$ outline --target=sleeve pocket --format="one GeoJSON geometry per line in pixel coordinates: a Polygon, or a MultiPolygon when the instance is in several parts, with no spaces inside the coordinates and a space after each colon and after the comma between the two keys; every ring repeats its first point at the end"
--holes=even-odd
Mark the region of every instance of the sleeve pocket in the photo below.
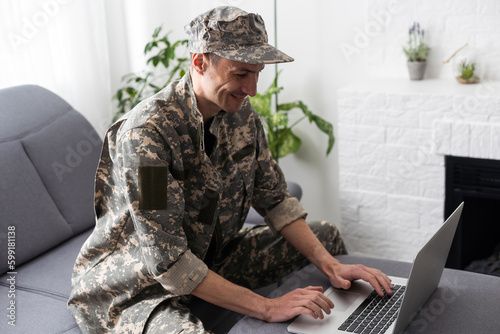
{"type": "Polygon", "coordinates": [[[167,208],[167,199],[168,177],[168,168],[165,166],[140,166],[138,171],[139,193],[139,210],[163,210],[167,208]]]}

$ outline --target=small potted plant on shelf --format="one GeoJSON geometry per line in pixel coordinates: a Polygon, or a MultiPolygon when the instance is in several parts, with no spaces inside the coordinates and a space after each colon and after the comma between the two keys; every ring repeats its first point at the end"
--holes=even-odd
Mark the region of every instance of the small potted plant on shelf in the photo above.
{"type": "Polygon", "coordinates": [[[475,62],[471,60],[463,59],[458,63],[457,68],[458,75],[456,77],[457,81],[463,84],[468,84],[475,83],[479,82],[479,77],[475,76],[476,64],[475,62]]]}
{"type": "MultiPolygon", "coordinates": [[[[481,80],[476,74],[476,63],[474,60],[474,56],[473,52],[469,52],[468,54],[464,55],[460,58],[455,58],[454,62],[455,72],[455,76],[457,81],[462,84],[470,84],[477,83],[481,80]]],[[[443,61],[443,64],[447,64],[460,52],[468,46],[468,42],[452,54],[447,60],[443,61]]]]}
{"type": "Polygon", "coordinates": [[[425,72],[427,58],[430,48],[425,44],[424,39],[424,30],[420,29],[420,25],[418,22],[414,22],[414,24],[410,27],[409,32],[409,38],[407,47],[403,47],[403,50],[407,58],[407,63],[409,74],[411,80],[422,80],[425,72]]]}

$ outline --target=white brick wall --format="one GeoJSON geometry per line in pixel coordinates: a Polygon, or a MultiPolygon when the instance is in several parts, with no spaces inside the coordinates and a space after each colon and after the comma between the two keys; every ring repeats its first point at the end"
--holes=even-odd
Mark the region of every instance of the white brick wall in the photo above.
{"type": "Polygon", "coordinates": [[[411,260],[419,248],[443,221],[444,211],[444,155],[466,156],[479,158],[500,159],[500,83],[485,82],[477,85],[462,85],[450,80],[426,80],[419,82],[412,82],[407,79],[370,79],[338,90],[338,105],[339,119],[337,141],[339,146],[340,200],[343,234],[350,252],[400,260],[411,260]]]}
{"type": "Polygon", "coordinates": [[[350,61],[356,57],[363,57],[369,74],[373,76],[388,77],[407,77],[406,60],[402,48],[408,41],[408,30],[414,21],[418,21],[426,33],[426,40],[431,48],[426,75],[427,78],[453,78],[455,69],[452,64],[442,64],[453,52],[466,43],[470,45],[458,55],[474,55],[481,76],[489,80],[500,80],[500,21],[500,1],[493,0],[365,0],[364,8],[365,12],[365,24],[355,27],[352,33],[352,40],[346,40],[342,46],[345,58],[350,61]]]}

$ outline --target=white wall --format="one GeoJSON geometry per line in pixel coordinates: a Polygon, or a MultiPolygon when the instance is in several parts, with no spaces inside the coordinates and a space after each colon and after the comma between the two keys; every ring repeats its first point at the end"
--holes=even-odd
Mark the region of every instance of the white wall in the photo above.
{"type": "MultiPolygon", "coordinates": [[[[283,70],[279,83],[285,88],[278,99],[283,102],[300,99],[308,105],[313,112],[334,123],[334,131],[338,141],[342,139],[337,136],[337,90],[366,76],[407,77],[406,62],[402,49],[407,40],[407,30],[414,21],[419,21],[426,32],[431,49],[426,78],[450,78],[453,73],[451,64],[445,65],[440,63],[466,42],[470,45],[464,52],[477,54],[479,68],[490,68],[486,78],[498,80],[500,76],[499,50],[500,46],[500,2],[491,0],[403,0],[304,1],[296,0],[277,0],[278,47],[295,58],[295,62],[278,66],[283,70]]],[[[239,0],[216,1],[186,0],[181,2],[154,0],[140,1],[127,0],[123,2],[128,45],[126,52],[130,61],[127,68],[120,72],[139,70],[144,62],[142,48],[156,26],[163,24],[166,30],[172,30],[172,39],[186,38],[182,27],[199,13],[219,5],[236,5],[247,11],[260,13],[265,20],[270,40],[274,44],[274,1],[256,0],[245,1],[239,0]]],[[[338,147],[337,143],[329,157],[325,158],[326,137],[305,121],[296,128],[304,144],[298,153],[281,159],[280,163],[288,179],[299,181],[304,191],[303,203],[310,213],[309,220],[325,219],[340,222],[338,183],[338,147]]],[[[259,84],[259,91],[266,90],[274,75],[274,66],[270,66],[264,71],[259,84]]]]}
{"type": "MultiPolygon", "coordinates": [[[[281,66],[284,70],[280,82],[285,87],[280,97],[282,101],[301,99],[314,112],[334,124],[334,133],[337,141],[337,89],[350,82],[364,76],[364,70],[360,59],[347,63],[338,46],[341,41],[350,40],[353,28],[363,24],[362,0],[348,2],[328,1],[286,1],[279,1],[279,38],[279,47],[295,57],[295,62],[281,66]],[[286,15],[285,8],[292,13],[286,15]]],[[[338,188],[338,147],[337,142],[330,156],[325,159],[326,145],[326,137],[305,120],[297,129],[303,141],[302,147],[296,155],[283,158],[281,164],[288,178],[299,181],[304,190],[303,204],[309,211],[309,220],[324,219],[340,223],[338,188]]]]}

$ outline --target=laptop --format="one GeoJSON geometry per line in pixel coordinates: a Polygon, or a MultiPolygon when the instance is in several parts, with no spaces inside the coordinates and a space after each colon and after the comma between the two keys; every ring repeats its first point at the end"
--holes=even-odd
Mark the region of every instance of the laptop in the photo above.
{"type": "Polygon", "coordinates": [[[307,315],[301,315],[292,322],[287,328],[289,332],[301,334],[362,333],[402,333],[438,286],[464,205],[463,201],[444,223],[416,255],[411,270],[409,278],[390,277],[395,288],[392,296],[380,297],[369,283],[359,280],[352,282],[351,288],[347,290],[337,289],[333,287],[328,288],[324,294],[333,301],[335,306],[330,314],[325,314],[324,319],[314,319],[307,315]]]}

